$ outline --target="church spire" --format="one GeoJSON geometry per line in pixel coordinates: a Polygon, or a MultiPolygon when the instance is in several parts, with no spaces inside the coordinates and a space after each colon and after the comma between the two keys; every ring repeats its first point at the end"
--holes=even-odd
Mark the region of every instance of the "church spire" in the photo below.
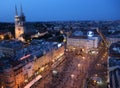
{"type": "Polygon", "coordinates": [[[17,16],[18,15],[17,6],[15,4],[15,15],[17,16]]]}
{"type": "Polygon", "coordinates": [[[20,14],[21,12],[21,16],[25,16],[24,15],[22,7],[22,3],[20,7],[21,11],[20,14]]]}

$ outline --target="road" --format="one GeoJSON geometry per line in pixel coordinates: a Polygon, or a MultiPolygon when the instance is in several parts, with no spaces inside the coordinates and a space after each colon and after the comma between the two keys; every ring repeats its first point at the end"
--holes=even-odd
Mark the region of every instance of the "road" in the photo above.
{"type": "Polygon", "coordinates": [[[58,64],[58,62],[55,63],[55,65],[49,66],[49,68],[45,70],[41,75],[42,75],[42,79],[41,79],[37,82],[31,88],[48,88],[49,84],[50,81],[52,80],[52,71],[53,71],[53,69],[59,70],[58,71],[61,71],[62,67],[64,65],[65,62],[65,57],[62,57],[62,59],[59,60],[61,62],[58,64]],[[55,67],[55,65],[57,66],[55,67]],[[53,68],[54,66],[55,68],[53,68]],[[57,65],[56,65],[57,64],[57,65]],[[58,66],[59,65],[59,66],[58,66]]]}
{"type": "Polygon", "coordinates": [[[88,74],[88,79],[91,79],[91,77],[95,77],[103,79],[102,80],[100,84],[96,83],[95,82],[95,86],[93,83],[89,83],[86,88],[107,88],[107,81],[106,83],[107,79],[107,53],[106,49],[102,48],[96,58],[92,64],[93,65],[90,65],[89,69],[90,67],[88,74]]]}
{"type": "MultiPolygon", "coordinates": [[[[91,85],[87,83],[86,79],[91,77],[93,76],[97,76],[101,77],[105,82],[106,78],[105,78],[107,73],[106,68],[104,62],[106,63],[106,58],[105,60],[106,56],[103,54],[105,54],[104,49],[101,49],[98,55],[91,55],[87,54],[83,56],[79,55],[75,55],[74,52],[67,52],[65,56],[66,57],[64,57],[60,60],[56,61],[55,64],[49,67],[49,70],[48,70],[41,74],[44,77],[41,79],[32,86],[31,88],[87,88],[86,86],[86,85],[90,86],[88,88],[94,88],[94,86],[92,86],[91,85]],[[102,77],[103,76],[105,77],[102,77]]],[[[103,86],[101,86],[103,87],[99,86],[95,86],[97,88],[107,88],[103,86]]]]}
{"type": "Polygon", "coordinates": [[[89,67],[90,60],[86,54],[84,57],[83,57],[79,55],[74,55],[73,52],[68,52],[70,53],[66,53],[66,57],[64,57],[64,59],[61,63],[56,65],[57,66],[51,66],[55,68],[49,68],[52,69],[48,71],[48,69],[43,75],[42,74],[43,78],[33,85],[31,88],[82,88],[85,80],[84,80],[86,76],[87,72],[87,68],[89,67]],[[57,71],[57,74],[53,74],[52,72],[53,70],[57,71]]]}

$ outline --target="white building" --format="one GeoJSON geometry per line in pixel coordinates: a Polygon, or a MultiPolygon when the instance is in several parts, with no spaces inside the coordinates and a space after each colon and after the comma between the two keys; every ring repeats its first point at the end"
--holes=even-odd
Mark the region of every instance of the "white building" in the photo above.
{"type": "MultiPolygon", "coordinates": [[[[99,39],[100,38],[93,36],[94,37],[89,37],[86,35],[87,36],[83,36],[83,33],[79,32],[79,33],[82,35],[78,36],[78,32],[77,32],[77,36],[75,35],[73,35],[69,37],[67,37],[67,47],[69,50],[78,49],[82,49],[86,50],[86,52],[91,49],[96,48],[98,47],[99,39]]],[[[73,32],[73,34],[74,34],[74,33],[73,32]]]]}
{"type": "Polygon", "coordinates": [[[70,49],[75,48],[79,49],[77,48],[83,49],[83,47],[86,51],[87,50],[94,48],[97,48],[98,47],[98,43],[99,41],[98,37],[94,37],[91,39],[87,38],[75,37],[70,37],[68,38],[67,39],[67,48],[70,49]]]}

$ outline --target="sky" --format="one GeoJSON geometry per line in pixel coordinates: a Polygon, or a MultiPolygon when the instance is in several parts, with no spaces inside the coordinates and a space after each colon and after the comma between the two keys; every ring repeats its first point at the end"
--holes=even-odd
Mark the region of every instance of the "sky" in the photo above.
{"type": "Polygon", "coordinates": [[[0,0],[0,22],[14,22],[15,10],[15,4],[17,7],[20,14],[20,6],[22,3],[23,11],[24,13],[28,22],[37,21],[73,21],[90,20],[120,20],[120,0],[0,0]]]}

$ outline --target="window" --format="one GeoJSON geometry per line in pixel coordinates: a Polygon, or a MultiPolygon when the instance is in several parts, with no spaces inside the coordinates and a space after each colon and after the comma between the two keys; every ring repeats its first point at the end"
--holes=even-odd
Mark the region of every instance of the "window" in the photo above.
{"type": "Polygon", "coordinates": [[[10,81],[12,82],[6,82],[6,84],[11,84],[15,81],[10,81]]]}

